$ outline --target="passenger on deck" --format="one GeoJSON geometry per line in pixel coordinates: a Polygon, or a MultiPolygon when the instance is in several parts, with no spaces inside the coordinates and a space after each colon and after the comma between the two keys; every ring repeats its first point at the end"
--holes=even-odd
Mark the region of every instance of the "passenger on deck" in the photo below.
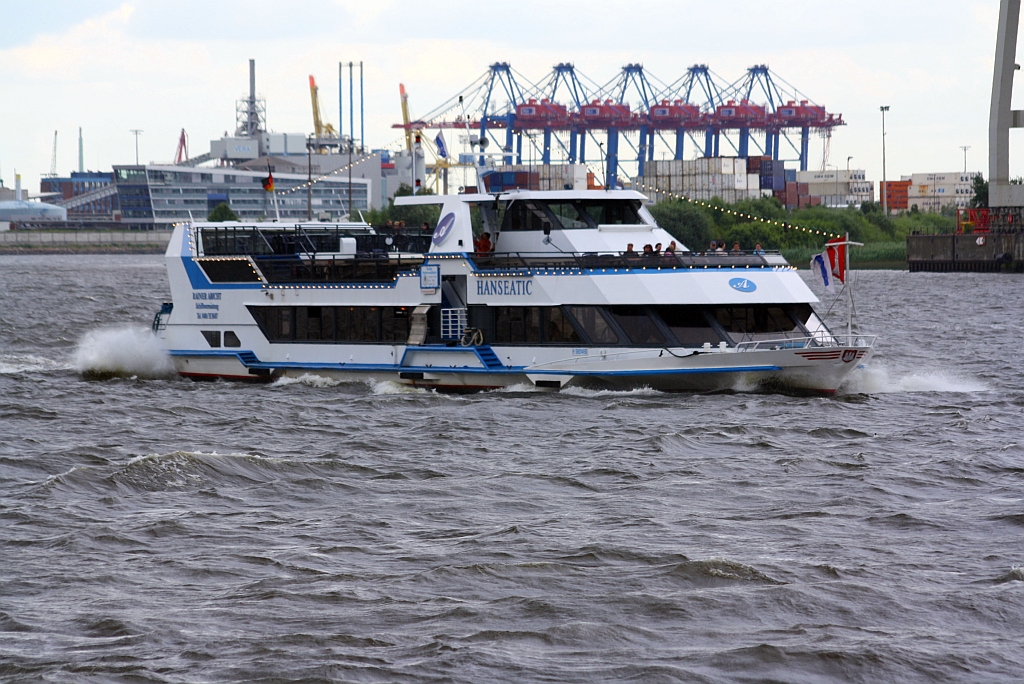
{"type": "Polygon", "coordinates": [[[717,241],[713,240],[712,240],[707,251],[708,254],[712,254],[718,251],[718,245],[717,241]]]}
{"type": "Polygon", "coordinates": [[[633,243],[628,243],[625,251],[623,254],[624,257],[638,257],[637,253],[634,251],[634,247],[633,243]]]}
{"type": "Polygon", "coordinates": [[[424,221],[422,224],[421,229],[424,234],[427,233],[432,233],[432,231],[429,226],[428,222],[424,221]]]}
{"type": "Polygon", "coordinates": [[[734,254],[739,254],[742,252],[740,244],[737,240],[733,245],[732,252],[734,254]]]}
{"type": "Polygon", "coordinates": [[[720,254],[724,254],[726,250],[725,251],[725,246],[726,246],[724,241],[717,241],[715,249],[715,253],[720,254]]]}
{"type": "Polygon", "coordinates": [[[384,229],[389,232],[393,232],[394,230],[394,224],[392,220],[387,220],[384,226],[384,229]]]}
{"type": "Polygon", "coordinates": [[[654,253],[652,245],[646,244],[643,249],[643,256],[648,257],[654,256],[654,253]]]}
{"type": "Polygon", "coordinates": [[[666,254],[674,254],[677,250],[677,246],[675,241],[673,239],[666,248],[665,251],[666,254]]]}
{"type": "Polygon", "coordinates": [[[754,256],[755,255],[764,255],[765,253],[764,249],[762,247],[761,243],[757,242],[753,251],[754,256]]]}
{"type": "Polygon", "coordinates": [[[662,243],[657,243],[654,247],[654,252],[655,256],[660,256],[662,249],[662,243]]]}
{"type": "Polygon", "coordinates": [[[478,253],[490,253],[493,248],[490,238],[490,232],[484,232],[475,241],[475,251],[478,253]]]}

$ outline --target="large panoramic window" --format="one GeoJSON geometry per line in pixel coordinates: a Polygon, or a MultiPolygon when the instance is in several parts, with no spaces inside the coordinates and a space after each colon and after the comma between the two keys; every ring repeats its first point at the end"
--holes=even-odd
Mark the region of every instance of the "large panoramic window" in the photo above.
{"type": "Polygon", "coordinates": [[[410,324],[410,308],[404,307],[256,306],[248,306],[249,310],[260,329],[270,342],[335,343],[405,343],[408,339],[410,324]]]}
{"type": "Polygon", "coordinates": [[[675,337],[677,343],[684,346],[701,346],[706,343],[717,346],[721,339],[707,318],[702,307],[677,305],[654,306],[653,308],[675,337]]]}
{"type": "Polygon", "coordinates": [[[788,314],[782,306],[752,306],[750,307],[714,307],[715,318],[735,342],[785,338],[795,336],[803,336],[803,332],[798,325],[788,314]]]}
{"type": "Polygon", "coordinates": [[[494,316],[495,343],[509,343],[513,344],[534,343],[540,343],[540,309],[536,307],[495,307],[494,316]]]}
{"type": "Polygon", "coordinates": [[[647,313],[644,306],[613,306],[607,308],[620,327],[626,334],[632,344],[661,346],[665,344],[665,336],[647,313]]]}
{"type": "Polygon", "coordinates": [[[596,344],[606,344],[610,345],[619,344],[618,336],[614,331],[613,327],[608,323],[599,307],[589,306],[575,306],[568,308],[571,314],[583,330],[591,343],[596,344]]]}

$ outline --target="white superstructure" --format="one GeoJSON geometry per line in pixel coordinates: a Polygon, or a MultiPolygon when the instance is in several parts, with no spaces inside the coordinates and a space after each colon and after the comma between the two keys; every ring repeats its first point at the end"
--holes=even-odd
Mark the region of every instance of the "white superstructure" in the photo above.
{"type": "Polygon", "coordinates": [[[622,388],[644,386],[667,390],[752,389],[775,386],[829,393],[871,356],[873,337],[831,334],[810,307],[817,299],[792,267],[778,254],[666,252],[673,238],[657,226],[637,192],[568,190],[399,198],[398,204],[441,204],[440,217],[431,236],[379,232],[365,224],[199,223],[177,226],[166,255],[173,299],[157,315],[153,325],[183,376],[256,379],[313,373],[340,379],[390,381],[465,391],[525,384],[554,389],[570,385],[622,388]],[[494,251],[477,252],[473,224],[492,235],[494,251]],[[661,253],[643,254],[644,245],[660,245],[661,253]]]}

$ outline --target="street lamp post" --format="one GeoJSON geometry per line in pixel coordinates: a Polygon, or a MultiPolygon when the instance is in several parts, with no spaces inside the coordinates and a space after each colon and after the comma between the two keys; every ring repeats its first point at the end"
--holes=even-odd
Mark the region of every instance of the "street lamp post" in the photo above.
{"type": "Polygon", "coordinates": [[[850,172],[850,163],[853,157],[854,156],[847,156],[847,179],[848,193],[847,198],[849,203],[849,198],[853,195],[852,190],[850,172]]]}
{"type": "Polygon", "coordinates": [[[960,148],[964,154],[964,173],[967,174],[967,152],[971,146],[961,146],[960,148]]]}
{"type": "Polygon", "coordinates": [[[312,221],[312,135],[307,140],[307,220],[312,221]]]}
{"type": "Polygon", "coordinates": [[[144,132],[143,130],[139,129],[129,129],[134,134],[135,138],[136,165],[137,167],[139,164],[139,147],[138,138],[140,134],[144,132]]]}
{"type": "Polygon", "coordinates": [[[882,201],[883,205],[883,214],[888,215],[887,195],[888,195],[886,168],[886,150],[885,113],[891,108],[888,106],[881,106],[880,108],[882,119],[882,141],[883,163],[882,201]]]}

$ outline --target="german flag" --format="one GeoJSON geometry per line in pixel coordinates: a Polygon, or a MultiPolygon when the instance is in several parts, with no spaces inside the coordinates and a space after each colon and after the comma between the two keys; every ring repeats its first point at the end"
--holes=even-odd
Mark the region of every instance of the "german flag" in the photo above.
{"type": "Polygon", "coordinates": [[[273,192],[275,188],[274,181],[272,174],[268,168],[268,175],[262,182],[263,189],[267,192],[273,192]]]}

